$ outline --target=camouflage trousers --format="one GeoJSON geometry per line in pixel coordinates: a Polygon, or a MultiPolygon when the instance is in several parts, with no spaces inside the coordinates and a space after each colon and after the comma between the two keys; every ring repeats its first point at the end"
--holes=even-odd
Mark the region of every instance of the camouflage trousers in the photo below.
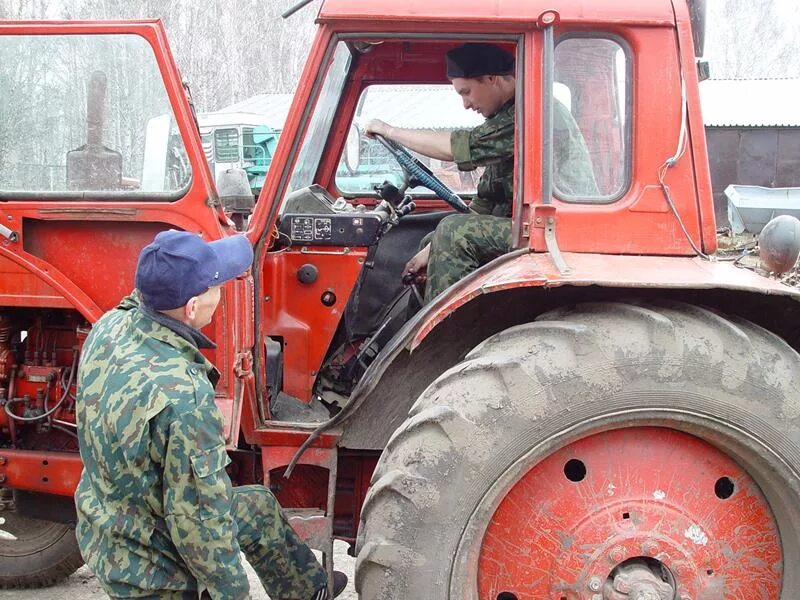
{"type": "MultiPolygon", "coordinates": [[[[317,590],[327,585],[327,574],[306,544],[300,540],[283,515],[276,499],[265,487],[259,485],[235,486],[232,492],[232,510],[238,529],[237,538],[240,548],[254,569],[271,600],[310,600],[317,590]]],[[[146,597],[148,600],[197,600],[198,593],[167,592],[146,597]]],[[[211,598],[205,592],[201,599],[211,598]]]]}
{"type": "Polygon", "coordinates": [[[271,600],[306,600],[311,598],[317,590],[327,584],[327,575],[308,546],[301,541],[281,512],[281,508],[274,496],[265,487],[253,485],[233,488],[233,510],[239,529],[238,540],[242,550],[258,575],[271,600]]]}
{"type": "Polygon", "coordinates": [[[445,289],[479,267],[504,254],[511,250],[511,219],[487,215],[465,214],[456,214],[444,218],[437,227],[431,239],[431,246],[427,270],[427,285],[425,293],[425,303],[429,302],[445,289]]]}

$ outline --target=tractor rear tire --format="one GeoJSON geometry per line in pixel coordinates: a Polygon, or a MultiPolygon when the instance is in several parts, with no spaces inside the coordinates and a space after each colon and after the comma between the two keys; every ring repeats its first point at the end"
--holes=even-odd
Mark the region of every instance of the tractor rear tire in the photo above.
{"type": "MultiPolygon", "coordinates": [[[[774,567],[781,600],[800,599],[800,595],[800,507],[800,355],[779,337],[743,319],[722,316],[712,311],[682,303],[585,303],[543,314],[534,322],[516,326],[488,338],[426,389],[411,409],[408,419],[389,440],[377,467],[361,514],[355,584],[361,600],[396,598],[436,600],[478,600],[479,554],[488,525],[506,494],[523,476],[555,452],[588,437],[638,427],[683,432],[738,464],[763,493],[781,538],[776,543],[785,568],[774,567]]],[[[494,592],[489,600],[516,598],[516,594],[494,592]]],[[[524,540],[510,539],[509,546],[524,544],[524,540]]],[[[724,598],[762,598],[733,594],[724,598]]],[[[551,539],[558,540],[559,531],[551,531],[551,539]]]]}
{"type": "Polygon", "coordinates": [[[84,564],[77,543],[73,526],[19,516],[13,511],[2,511],[0,515],[4,520],[0,526],[0,589],[33,588],[51,586],[67,577],[84,564]]]}

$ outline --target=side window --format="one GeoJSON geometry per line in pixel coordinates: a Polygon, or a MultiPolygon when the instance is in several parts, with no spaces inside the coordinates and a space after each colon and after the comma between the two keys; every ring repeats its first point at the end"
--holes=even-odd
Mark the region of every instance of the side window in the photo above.
{"type": "Polygon", "coordinates": [[[215,159],[216,163],[222,163],[237,162],[239,159],[239,134],[236,128],[220,128],[215,130],[214,135],[215,159]]]}
{"type": "MultiPolygon", "coordinates": [[[[366,88],[359,99],[355,122],[362,125],[374,117],[397,127],[431,131],[452,131],[458,129],[469,129],[482,123],[484,119],[474,112],[465,110],[459,97],[451,85],[374,85],[366,88]]],[[[388,180],[397,185],[403,181],[403,173],[396,161],[378,141],[362,135],[359,141],[359,157],[357,161],[347,160],[347,156],[343,154],[336,173],[336,185],[339,191],[347,195],[375,195],[374,187],[388,180]]],[[[455,163],[437,160],[418,155],[419,159],[431,169],[436,176],[457,193],[468,195],[474,194],[482,169],[471,171],[459,171],[455,163]]],[[[410,192],[422,195],[431,193],[423,188],[415,188],[410,192]]]]}
{"type": "Polygon", "coordinates": [[[102,198],[113,198],[133,194],[148,193],[147,199],[175,199],[191,180],[190,168],[153,50],[144,38],[136,35],[1,35],[0,45],[0,198],[12,198],[18,192],[45,193],[72,199],[76,192],[103,192],[102,198]]]}
{"type": "Polygon", "coordinates": [[[630,134],[629,99],[630,73],[628,57],[622,45],[614,39],[593,37],[568,37],[558,43],[555,51],[554,122],[554,178],[556,195],[564,201],[601,203],[613,201],[624,193],[629,186],[630,134]]]}
{"type": "Polygon", "coordinates": [[[255,144],[254,137],[254,129],[251,127],[242,127],[242,158],[246,161],[253,161],[261,157],[258,151],[261,149],[255,144]]]}

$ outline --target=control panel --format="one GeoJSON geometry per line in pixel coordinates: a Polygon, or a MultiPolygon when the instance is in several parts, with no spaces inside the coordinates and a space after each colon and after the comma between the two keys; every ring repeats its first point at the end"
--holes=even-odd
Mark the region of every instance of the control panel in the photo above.
{"type": "Polygon", "coordinates": [[[279,226],[279,231],[290,239],[292,244],[305,245],[356,246],[371,246],[378,241],[383,220],[378,214],[349,212],[351,213],[318,215],[300,214],[286,214],[282,215],[279,226]]]}
{"type": "Polygon", "coordinates": [[[293,245],[317,245],[367,247],[376,244],[382,232],[382,226],[387,216],[385,212],[358,210],[343,199],[335,200],[325,189],[318,185],[313,185],[293,191],[286,197],[278,227],[283,239],[288,238],[293,245]]]}

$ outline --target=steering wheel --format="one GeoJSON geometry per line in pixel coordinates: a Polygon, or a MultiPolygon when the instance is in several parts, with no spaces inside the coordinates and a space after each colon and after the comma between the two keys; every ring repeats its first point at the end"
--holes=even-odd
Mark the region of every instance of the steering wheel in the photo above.
{"type": "Polygon", "coordinates": [[[473,212],[465,202],[443,182],[433,174],[429,168],[416,158],[403,146],[376,133],[375,138],[389,151],[409,177],[410,180],[414,180],[424,187],[430,190],[456,210],[465,213],[473,212]]]}

